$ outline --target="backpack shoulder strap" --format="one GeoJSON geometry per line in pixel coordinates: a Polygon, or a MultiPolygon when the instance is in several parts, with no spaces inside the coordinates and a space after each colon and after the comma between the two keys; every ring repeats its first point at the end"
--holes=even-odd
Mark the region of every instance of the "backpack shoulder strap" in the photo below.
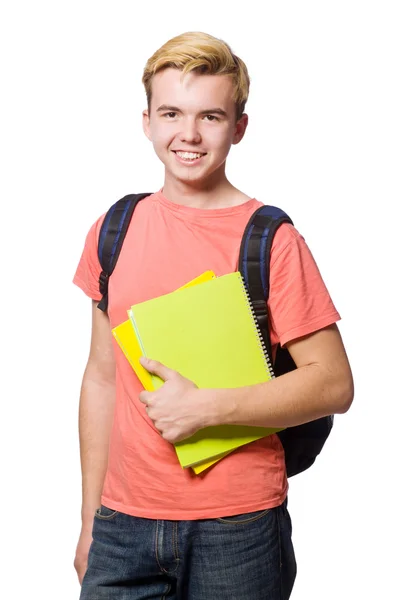
{"type": "MultiPolygon", "coordinates": [[[[239,270],[242,275],[252,301],[252,305],[269,357],[271,358],[271,347],[268,323],[268,312],[270,253],[274,236],[279,226],[283,223],[294,223],[284,211],[272,206],[262,206],[252,216],[245,229],[240,249],[239,270]]],[[[307,469],[312,465],[328,437],[333,425],[333,416],[331,415],[293,427],[289,427],[277,433],[284,449],[287,477],[289,478],[307,469]]],[[[276,376],[290,371],[297,367],[288,351],[279,347],[274,363],[273,369],[276,376]]]]}
{"type": "Polygon", "coordinates": [[[130,223],[132,215],[139,201],[151,194],[149,193],[127,195],[111,206],[106,215],[102,224],[99,236],[98,245],[98,256],[102,271],[99,278],[99,287],[102,298],[98,305],[99,310],[106,312],[108,304],[108,281],[116,265],[126,233],[130,223]]]}
{"type": "Polygon", "coordinates": [[[265,204],[254,212],[246,226],[241,243],[239,261],[239,270],[242,275],[248,290],[261,333],[270,357],[271,353],[270,335],[268,325],[268,310],[267,303],[269,295],[269,280],[270,254],[274,236],[279,226],[283,223],[293,223],[289,216],[279,208],[265,204]]]}

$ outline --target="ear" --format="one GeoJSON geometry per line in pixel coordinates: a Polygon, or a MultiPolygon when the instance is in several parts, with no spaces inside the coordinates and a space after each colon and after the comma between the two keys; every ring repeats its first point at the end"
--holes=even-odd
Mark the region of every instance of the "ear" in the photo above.
{"type": "Polygon", "coordinates": [[[237,144],[241,141],[244,136],[246,129],[248,125],[248,115],[244,113],[241,117],[237,122],[235,127],[235,131],[233,139],[232,144],[237,144]]]}
{"type": "Polygon", "coordinates": [[[149,112],[148,109],[145,109],[142,114],[142,123],[144,132],[148,139],[151,141],[150,122],[149,112]]]}

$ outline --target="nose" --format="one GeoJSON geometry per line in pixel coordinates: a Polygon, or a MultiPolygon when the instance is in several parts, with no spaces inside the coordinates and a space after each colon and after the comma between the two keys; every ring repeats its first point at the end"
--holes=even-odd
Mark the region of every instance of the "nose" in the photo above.
{"type": "Polygon", "coordinates": [[[193,143],[199,143],[201,140],[201,135],[199,129],[198,124],[194,118],[184,118],[181,123],[182,125],[180,133],[180,138],[182,142],[193,143]]]}

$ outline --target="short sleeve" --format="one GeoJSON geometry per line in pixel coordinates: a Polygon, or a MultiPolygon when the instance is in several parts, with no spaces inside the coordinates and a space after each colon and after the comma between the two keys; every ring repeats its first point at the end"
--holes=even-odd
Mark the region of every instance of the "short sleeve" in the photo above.
{"type": "Polygon", "coordinates": [[[292,340],[314,332],[330,325],[341,319],[335,307],[312,254],[301,234],[291,224],[282,224],[276,233],[273,242],[270,261],[269,286],[269,298],[268,303],[272,344],[279,343],[283,345],[292,340]]]}
{"type": "Polygon", "coordinates": [[[100,228],[104,219],[103,214],[91,227],[86,237],[84,248],[73,279],[73,283],[77,285],[88,296],[95,301],[99,301],[102,296],[99,289],[99,277],[102,270],[98,258],[98,241],[100,228]]]}

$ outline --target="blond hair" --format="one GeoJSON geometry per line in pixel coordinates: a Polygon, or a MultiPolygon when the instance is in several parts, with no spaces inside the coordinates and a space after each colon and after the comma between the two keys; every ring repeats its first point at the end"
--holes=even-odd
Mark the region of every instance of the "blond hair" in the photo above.
{"type": "Polygon", "coordinates": [[[173,68],[181,70],[184,75],[192,71],[200,74],[225,75],[232,77],[234,85],[233,99],[236,104],[236,120],[240,119],[244,112],[246,102],[248,98],[250,81],[247,68],[244,62],[234,54],[227,43],[206,33],[198,32],[187,32],[171,39],[158,49],[146,63],[142,79],[145,88],[149,110],[152,96],[152,81],[155,74],[166,68],[173,68]]]}

